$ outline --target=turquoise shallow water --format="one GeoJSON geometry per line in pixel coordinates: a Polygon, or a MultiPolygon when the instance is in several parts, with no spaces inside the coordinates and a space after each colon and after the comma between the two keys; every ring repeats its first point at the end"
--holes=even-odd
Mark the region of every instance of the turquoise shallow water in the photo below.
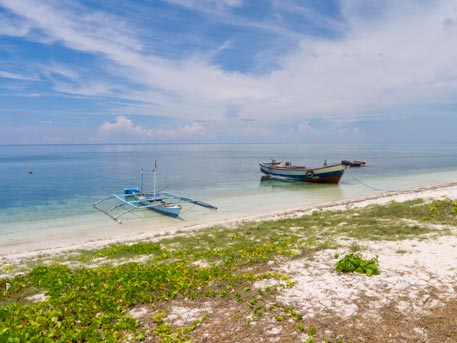
{"type": "MultiPolygon", "coordinates": [[[[0,145],[0,247],[33,240],[40,241],[78,238],[82,240],[105,238],[130,233],[152,231],[164,227],[169,228],[252,215],[377,194],[391,190],[404,190],[425,185],[457,181],[457,145],[281,145],[249,144],[225,145],[221,144],[203,145],[186,145],[0,145]],[[127,219],[125,225],[119,225],[92,208],[91,203],[114,192],[120,193],[124,187],[138,186],[140,182],[139,171],[143,168],[148,172],[158,160],[158,187],[212,203],[219,207],[218,211],[208,211],[193,207],[184,209],[180,219],[163,218],[153,213],[146,213],[127,219]],[[320,166],[326,159],[329,163],[343,160],[364,159],[374,165],[366,168],[352,168],[345,173],[339,185],[315,185],[268,181],[262,182],[257,162],[272,159],[287,161],[308,166],[320,166]]],[[[146,186],[152,188],[152,180],[145,179],[146,186]]]]}

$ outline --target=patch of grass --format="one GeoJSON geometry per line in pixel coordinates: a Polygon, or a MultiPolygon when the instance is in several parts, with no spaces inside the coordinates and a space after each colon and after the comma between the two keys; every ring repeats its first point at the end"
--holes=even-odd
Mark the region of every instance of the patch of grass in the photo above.
{"type": "Polygon", "coordinates": [[[310,336],[315,335],[317,331],[315,327],[310,327],[307,331],[306,333],[310,336]]]}
{"type": "Polygon", "coordinates": [[[407,218],[416,217],[421,215],[425,209],[425,203],[424,199],[416,199],[408,201],[402,202],[398,202],[392,201],[386,204],[379,205],[377,204],[372,205],[366,208],[362,209],[361,216],[368,216],[374,218],[383,218],[387,219],[402,218],[407,218]]]}
{"type": "Polygon", "coordinates": [[[391,202],[385,205],[374,205],[369,207],[363,211],[365,216],[388,219],[411,219],[425,221],[430,221],[440,223],[446,223],[450,225],[454,225],[457,224],[457,201],[449,199],[434,200],[427,204],[422,198],[409,201],[403,202],[391,202]]]}
{"type": "Polygon", "coordinates": [[[158,256],[159,259],[164,259],[168,258],[168,253],[166,250],[162,249],[160,243],[148,243],[140,242],[130,245],[120,244],[108,246],[101,249],[90,252],[83,255],[81,259],[83,261],[92,259],[96,258],[105,257],[113,259],[126,258],[132,257],[140,255],[149,255],[158,256]]]}
{"type": "Polygon", "coordinates": [[[431,232],[435,232],[436,230],[429,228],[425,226],[411,225],[404,223],[376,223],[373,225],[360,225],[349,227],[345,232],[348,237],[364,240],[382,240],[391,241],[402,240],[422,236],[431,232]]]}
{"type": "Polygon", "coordinates": [[[333,249],[335,249],[339,247],[339,244],[336,242],[332,240],[325,240],[325,241],[318,243],[316,243],[316,248],[320,250],[333,249]]]}
{"type": "Polygon", "coordinates": [[[430,203],[427,208],[429,213],[423,217],[423,220],[444,223],[452,225],[457,225],[457,200],[443,199],[445,200],[436,200],[430,203]]]}
{"type": "Polygon", "coordinates": [[[363,247],[357,242],[352,242],[351,247],[350,245],[349,250],[351,253],[355,253],[363,250],[363,247]]]}

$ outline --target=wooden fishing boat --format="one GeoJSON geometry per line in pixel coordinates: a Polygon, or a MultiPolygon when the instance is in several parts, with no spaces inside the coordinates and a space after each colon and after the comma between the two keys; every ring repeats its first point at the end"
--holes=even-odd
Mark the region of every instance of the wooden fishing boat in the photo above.
{"type": "Polygon", "coordinates": [[[303,166],[297,166],[293,165],[289,162],[280,162],[273,160],[270,162],[263,162],[259,163],[261,172],[268,177],[287,180],[315,183],[327,183],[338,184],[348,165],[342,163],[332,164],[329,165],[325,162],[323,166],[310,168],[303,166]]]}

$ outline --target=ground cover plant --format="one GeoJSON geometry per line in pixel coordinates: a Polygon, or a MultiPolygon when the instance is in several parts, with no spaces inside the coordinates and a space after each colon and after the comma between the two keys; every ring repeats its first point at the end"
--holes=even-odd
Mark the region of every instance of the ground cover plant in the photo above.
{"type": "MultiPolygon", "coordinates": [[[[287,275],[273,271],[272,266],[293,259],[312,259],[314,254],[320,250],[338,247],[341,238],[346,239],[352,252],[340,260],[341,272],[351,269],[371,275],[379,272],[376,259],[364,260],[356,252],[362,249],[364,241],[397,240],[445,234],[447,229],[436,225],[456,225],[457,202],[446,199],[428,202],[422,200],[341,211],[319,211],[298,218],[246,223],[233,228],[215,227],[189,234],[184,234],[150,241],[114,245],[91,251],[82,251],[56,257],[43,258],[39,265],[32,261],[17,265],[5,265],[1,271],[11,274],[16,270],[22,272],[14,276],[0,279],[0,342],[101,342],[171,342],[200,341],[199,330],[204,325],[214,325],[216,334],[222,335],[219,321],[207,313],[187,324],[170,322],[168,308],[190,301],[198,307],[205,303],[212,303],[221,308],[232,308],[239,314],[237,323],[245,332],[241,339],[265,334],[261,326],[253,324],[273,321],[284,328],[284,341],[301,337],[308,341],[351,342],[351,332],[345,331],[346,341],[339,333],[342,329],[334,324],[323,325],[304,319],[304,315],[292,307],[277,302],[276,293],[286,287],[293,287],[294,283],[287,275]],[[131,310],[147,305],[152,314],[148,320],[133,318],[131,310]],[[271,280],[271,285],[259,289],[253,286],[258,280],[271,280]],[[354,267],[347,267],[349,259],[354,267]]],[[[224,338],[220,336],[220,343],[234,338],[232,330],[232,336],[224,338]]]]}
{"type": "Polygon", "coordinates": [[[341,273],[349,273],[354,272],[362,274],[366,274],[368,276],[377,275],[379,274],[378,261],[377,257],[370,259],[364,259],[358,254],[352,254],[352,253],[345,256],[336,263],[336,271],[341,273]]]}

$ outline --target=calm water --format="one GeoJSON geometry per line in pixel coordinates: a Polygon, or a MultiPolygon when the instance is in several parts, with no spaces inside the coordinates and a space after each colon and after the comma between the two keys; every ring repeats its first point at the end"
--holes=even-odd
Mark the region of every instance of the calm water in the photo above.
{"type": "MultiPolygon", "coordinates": [[[[383,190],[400,190],[424,185],[457,180],[457,145],[220,145],[196,145],[58,145],[0,146],[0,241],[35,230],[37,222],[77,216],[92,216],[98,220],[110,221],[90,206],[94,201],[130,186],[137,186],[140,182],[139,172],[143,167],[147,171],[151,170],[154,160],[158,160],[158,189],[162,188],[219,205],[218,215],[224,217],[278,210],[311,204],[375,194],[379,194],[383,190]],[[297,184],[280,182],[261,182],[261,175],[258,169],[258,162],[273,159],[311,166],[321,166],[325,158],[329,163],[349,159],[365,159],[374,165],[367,168],[351,169],[344,175],[339,186],[297,184]]],[[[213,219],[214,213],[205,219],[206,213],[198,213],[200,220],[213,219]]],[[[151,180],[146,180],[146,185],[152,188],[151,180]]],[[[72,235],[67,229],[66,234],[72,235]]]]}

